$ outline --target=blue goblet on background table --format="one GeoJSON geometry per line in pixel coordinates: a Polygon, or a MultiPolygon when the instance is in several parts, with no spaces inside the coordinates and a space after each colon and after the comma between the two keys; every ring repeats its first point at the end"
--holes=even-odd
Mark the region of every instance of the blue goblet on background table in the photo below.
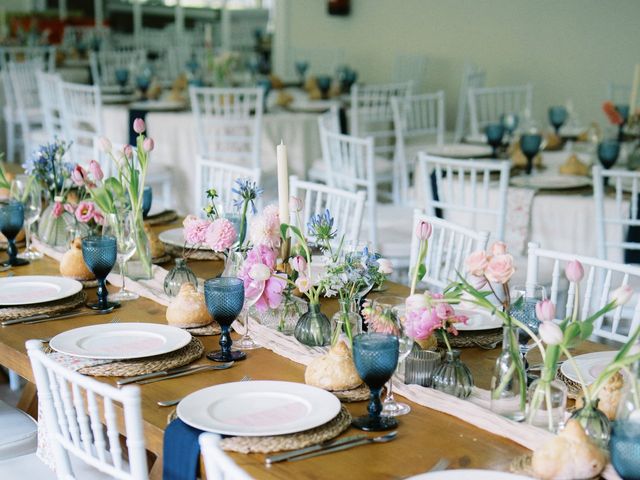
{"type": "Polygon", "coordinates": [[[8,260],[1,265],[4,266],[20,266],[29,264],[29,261],[17,257],[17,248],[15,244],[15,238],[22,228],[24,221],[24,207],[21,202],[14,200],[0,202],[0,232],[7,238],[8,244],[8,260]]]}
{"type": "Polygon", "coordinates": [[[548,111],[548,115],[550,124],[554,127],[556,135],[559,135],[560,128],[561,128],[568,118],[568,114],[567,109],[563,106],[551,106],[548,111]]]}
{"type": "Polygon", "coordinates": [[[540,150],[542,142],[542,135],[538,133],[529,133],[527,134],[523,134],[520,138],[520,147],[527,160],[527,164],[525,170],[526,174],[531,175],[533,168],[533,160],[540,150]]]}
{"type": "Polygon", "coordinates": [[[640,480],[640,422],[637,420],[628,420],[617,421],[613,423],[609,445],[611,460],[613,467],[623,480],[640,480]]]}
{"type": "Polygon", "coordinates": [[[381,416],[382,404],[380,399],[381,389],[391,377],[397,366],[399,354],[399,341],[397,336],[378,333],[365,333],[355,337],[353,341],[353,356],[355,365],[359,375],[370,389],[370,401],[368,407],[368,415],[355,418],[352,423],[354,427],[368,431],[381,431],[395,428],[399,422],[393,417],[381,416]]]}
{"type": "Polygon", "coordinates": [[[206,280],[204,287],[205,299],[208,311],[221,328],[220,344],[221,350],[207,354],[207,358],[214,361],[221,362],[238,361],[246,358],[246,353],[239,351],[231,351],[232,342],[229,329],[231,325],[241,312],[244,304],[244,284],[241,279],[233,277],[221,277],[206,280]]]}
{"type": "Polygon", "coordinates": [[[300,84],[304,84],[306,72],[307,72],[309,66],[309,62],[304,60],[300,60],[295,62],[295,68],[300,80],[300,84]]]}
{"type": "MultiPolygon", "coordinates": [[[[597,155],[600,162],[605,169],[609,169],[614,166],[618,158],[620,151],[620,142],[613,140],[604,140],[598,144],[597,149],[597,155]]],[[[607,186],[609,178],[604,176],[603,184],[607,186]]]]}
{"type": "Polygon", "coordinates": [[[129,70],[125,68],[119,68],[115,70],[115,73],[116,81],[120,87],[121,92],[124,93],[125,87],[126,87],[129,80],[129,70]]]}
{"type": "Polygon", "coordinates": [[[487,138],[487,142],[492,148],[492,156],[497,159],[498,153],[498,149],[502,144],[503,139],[505,132],[504,126],[500,123],[486,125],[485,132],[487,138]]]}
{"type": "Polygon", "coordinates": [[[108,311],[114,309],[120,303],[108,301],[108,292],[106,286],[106,278],[111,271],[117,260],[117,241],[116,237],[108,235],[101,236],[97,235],[92,235],[82,239],[82,248],[83,258],[85,263],[89,269],[95,276],[98,282],[98,287],[97,291],[98,301],[87,305],[90,309],[108,311]]]}
{"type": "Polygon", "coordinates": [[[152,205],[153,194],[152,191],[152,187],[147,186],[143,188],[143,193],[142,208],[143,218],[147,217],[152,205]]]}
{"type": "Polygon", "coordinates": [[[328,98],[328,93],[331,87],[332,77],[325,75],[319,75],[316,79],[317,86],[321,93],[323,99],[328,98]]]}

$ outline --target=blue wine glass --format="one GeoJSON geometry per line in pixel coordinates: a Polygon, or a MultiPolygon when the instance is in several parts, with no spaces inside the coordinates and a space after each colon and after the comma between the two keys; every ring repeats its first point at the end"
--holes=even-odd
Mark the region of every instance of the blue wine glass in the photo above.
{"type": "Polygon", "coordinates": [[[136,78],[136,85],[141,92],[144,98],[145,97],[146,99],[146,93],[151,83],[151,79],[149,76],[145,75],[138,75],[136,78]]]}
{"type": "Polygon", "coordinates": [[[527,175],[531,175],[533,168],[533,160],[538,153],[539,153],[542,142],[542,135],[538,133],[529,133],[523,134],[520,138],[520,147],[527,160],[527,163],[525,171],[527,175]]]}
{"type": "Polygon", "coordinates": [[[142,208],[143,218],[146,218],[151,208],[152,204],[153,194],[151,186],[145,186],[143,190],[142,208]]]}
{"type": "Polygon", "coordinates": [[[295,62],[295,68],[300,80],[300,84],[304,84],[306,72],[307,72],[309,66],[309,62],[304,60],[300,60],[295,62]]]}
{"type": "Polygon", "coordinates": [[[7,238],[8,244],[8,260],[3,263],[2,266],[20,266],[29,264],[28,260],[17,257],[17,248],[15,242],[15,238],[22,228],[24,221],[24,206],[20,201],[14,200],[0,201],[0,232],[7,238]]]}
{"type": "Polygon", "coordinates": [[[220,344],[221,350],[208,353],[207,358],[214,361],[221,362],[238,361],[246,358],[246,353],[239,351],[231,351],[232,341],[230,335],[230,326],[243,309],[244,301],[244,284],[241,279],[233,277],[219,277],[206,280],[204,287],[205,299],[208,311],[221,328],[220,344]]]}
{"type": "Polygon", "coordinates": [[[378,333],[365,333],[355,337],[353,341],[353,356],[355,365],[359,375],[370,389],[370,399],[368,407],[368,415],[355,418],[352,422],[353,427],[368,431],[381,431],[396,428],[398,423],[394,417],[381,416],[382,404],[380,399],[381,389],[391,377],[397,366],[399,355],[399,341],[397,336],[378,333]]]}
{"type": "Polygon", "coordinates": [[[611,462],[615,470],[623,480],[640,480],[640,422],[629,420],[619,421],[613,422],[609,445],[611,462]]]}
{"type": "Polygon", "coordinates": [[[554,127],[556,135],[559,135],[560,128],[561,128],[568,118],[568,114],[567,109],[563,106],[551,106],[548,111],[548,115],[550,124],[554,127]]]}
{"type": "Polygon", "coordinates": [[[263,78],[257,81],[258,85],[258,86],[262,88],[264,93],[263,98],[263,109],[266,113],[267,107],[267,102],[268,96],[272,88],[272,84],[269,78],[263,78]]]}
{"type": "Polygon", "coordinates": [[[325,75],[321,75],[316,78],[316,82],[319,89],[321,93],[323,99],[326,99],[328,97],[328,93],[331,86],[332,81],[332,77],[325,75]]]}
{"type": "MultiPolygon", "coordinates": [[[[618,158],[620,151],[620,143],[615,140],[604,140],[598,144],[597,149],[597,155],[600,162],[605,169],[610,169],[616,162],[618,158]]],[[[603,182],[605,186],[608,184],[609,177],[605,177],[603,182]]]]}
{"type": "Polygon", "coordinates": [[[116,81],[119,85],[122,93],[123,92],[124,92],[126,86],[129,80],[129,70],[125,68],[119,68],[115,70],[115,73],[116,81]]]}
{"type": "Polygon", "coordinates": [[[98,282],[98,287],[97,291],[98,301],[95,303],[87,304],[88,307],[95,310],[109,311],[119,306],[119,302],[108,302],[108,292],[106,286],[106,278],[111,271],[117,260],[117,240],[115,236],[107,235],[102,236],[96,235],[92,235],[82,239],[82,248],[83,258],[85,263],[89,269],[95,276],[98,282]]]}
{"type": "Polygon", "coordinates": [[[498,154],[498,149],[502,144],[503,139],[505,132],[504,126],[500,123],[496,123],[494,124],[490,124],[485,127],[485,135],[486,135],[488,144],[492,147],[492,154],[493,158],[497,158],[498,154]]]}

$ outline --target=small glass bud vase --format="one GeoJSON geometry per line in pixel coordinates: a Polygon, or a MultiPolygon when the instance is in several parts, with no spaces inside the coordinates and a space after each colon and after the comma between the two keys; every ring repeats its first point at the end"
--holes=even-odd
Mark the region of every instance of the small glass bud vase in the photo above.
{"type": "Polygon", "coordinates": [[[566,408],[567,394],[567,388],[563,382],[556,380],[549,381],[540,379],[536,379],[530,385],[527,392],[527,411],[526,415],[527,423],[546,429],[552,433],[556,433],[563,422],[566,408]]]}
{"type": "Polygon", "coordinates": [[[302,344],[313,347],[318,346],[327,346],[331,341],[331,325],[327,316],[320,311],[320,305],[316,303],[310,303],[308,307],[308,311],[301,316],[296,324],[294,331],[294,337],[302,344]]]}
{"type": "Polygon", "coordinates": [[[585,402],[584,406],[574,411],[570,418],[577,420],[582,426],[589,437],[602,448],[606,449],[610,438],[610,423],[608,417],[598,408],[599,399],[595,399],[590,402],[585,402]]]}
{"type": "Polygon", "coordinates": [[[342,333],[348,334],[347,329],[348,327],[350,333],[351,339],[362,332],[361,317],[356,313],[351,310],[351,302],[348,300],[339,299],[340,306],[339,311],[335,313],[331,319],[332,338],[331,342],[332,346],[336,343],[342,333]]]}
{"type": "Polygon", "coordinates": [[[526,407],[526,376],[524,364],[519,350],[518,337],[519,328],[512,326],[503,326],[503,338],[502,351],[495,364],[491,384],[491,397],[490,410],[514,421],[520,421],[524,419],[526,407]]]}
{"type": "Polygon", "coordinates": [[[462,399],[466,398],[471,394],[474,384],[473,378],[469,368],[460,360],[460,351],[456,349],[445,352],[445,357],[443,363],[438,367],[433,376],[432,383],[432,387],[435,389],[462,399]]]}
{"type": "Polygon", "coordinates": [[[197,290],[198,285],[198,281],[194,272],[188,267],[185,258],[175,258],[175,265],[167,274],[164,281],[164,291],[168,296],[173,297],[177,296],[183,283],[192,283],[197,290]]]}

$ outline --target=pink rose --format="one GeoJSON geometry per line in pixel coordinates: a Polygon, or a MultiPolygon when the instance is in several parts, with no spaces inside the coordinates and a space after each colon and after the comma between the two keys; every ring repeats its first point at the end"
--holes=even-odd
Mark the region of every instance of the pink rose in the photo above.
{"type": "Polygon", "coordinates": [[[136,133],[141,134],[146,130],[146,126],[144,120],[140,118],[136,118],[133,123],[133,128],[136,133]]]}
{"type": "Polygon", "coordinates": [[[183,220],[184,234],[184,238],[187,243],[193,245],[204,243],[206,240],[206,234],[210,224],[209,220],[199,219],[193,215],[189,215],[183,220]]]}
{"type": "Polygon", "coordinates": [[[83,168],[83,167],[77,164],[76,165],[72,171],[70,176],[72,181],[78,186],[82,186],[85,184],[86,176],[86,172],[83,168]]]}
{"type": "Polygon", "coordinates": [[[552,301],[547,299],[537,302],[535,308],[537,318],[542,322],[549,321],[553,321],[555,318],[555,306],[552,301]]]}
{"type": "Polygon", "coordinates": [[[221,252],[231,247],[237,238],[237,234],[232,224],[229,220],[222,218],[218,218],[209,225],[206,232],[205,241],[208,246],[213,250],[217,252],[221,252]]]}
{"type": "Polygon", "coordinates": [[[488,260],[485,251],[481,250],[472,253],[466,258],[465,263],[465,267],[467,272],[475,276],[480,277],[484,276],[485,270],[488,264],[488,260]]]}
{"type": "Polygon", "coordinates": [[[96,181],[100,181],[104,178],[104,174],[99,163],[95,160],[91,160],[89,166],[89,170],[91,174],[96,181]]]}
{"type": "Polygon", "coordinates": [[[577,259],[572,261],[568,262],[565,268],[565,273],[568,280],[573,283],[577,283],[581,281],[584,275],[584,269],[581,263],[577,259]]]}
{"type": "Polygon", "coordinates": [[[508,282],[515,272],[513,264],[513,257],[509,254],[501,254],[491,257],[485,270],[485,275],[489,281],[497,283],[504,284],[508,282]]]}
{"type": "Polygon", "coordinates": [[[507,246],[505,242],[499,241],[495,241],[491,247],[490,251],[492,256],[504,254],[507,252],[507,246]]]}
{"type": "Polygon", "coordinates": [[[95,211],[95,207],[92,202],[82,201],[78,206],[75,212],[75,216],[77,220],[83,223],[88,223],[94,216],[95,211]]]}
{"type": "Polygon", "coordinates": [[[416,229],[416,234],[419,240],[423,241],[428,239],[431,235],[432,233],[432,227],[430,223],[425,221],[421,221],[418,225],[416,229]]]}
{"type": "Polygon", "coordinates": [[[61,202],[55,202],[53,207],[52,214],[54,218],[58,218],[62,215],[65,210],[61,202]]]}
{"type": "Polygon", "coordinates": [[[146,153],[151,152],[154,148],[154,140],[151,138],[146,138],[143,142],[143,148],[146,153]]]}

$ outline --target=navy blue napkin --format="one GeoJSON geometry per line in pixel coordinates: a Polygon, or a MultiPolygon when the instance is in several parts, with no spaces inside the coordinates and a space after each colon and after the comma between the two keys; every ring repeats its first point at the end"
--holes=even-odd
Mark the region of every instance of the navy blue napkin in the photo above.
{"type": "Polygon", "coordinates": [[[199,466],[200,450],[198,438],[202,431],[189,426],[179,419],[174,419],[167,427],[164,434],[163,449],[163,480],[196,480],[199,473],[199,466]]]}

